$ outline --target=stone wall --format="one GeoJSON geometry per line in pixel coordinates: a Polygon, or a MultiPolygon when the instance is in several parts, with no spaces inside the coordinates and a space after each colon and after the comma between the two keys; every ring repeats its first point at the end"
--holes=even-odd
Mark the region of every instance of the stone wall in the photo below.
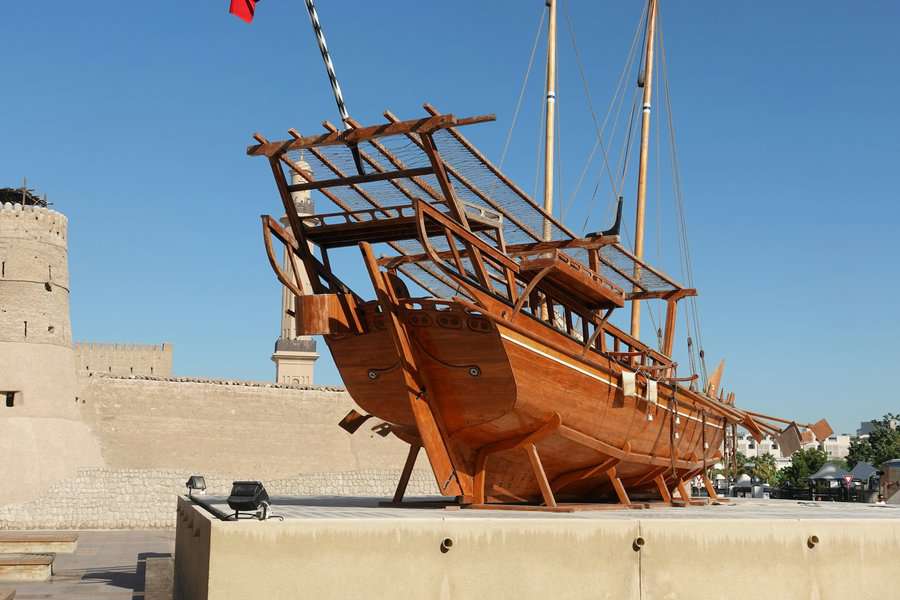
{"type": "Polygon", "coordinates": [[[69,316],[69,279],[67,259],[67,218],[54,210],[17,204],[2,204],[0,208],[0,341],[68,346],[71,342],[71,330],[69,316]]]}
{"type": "Polygon", "coordinates": [[[150,345],[132,344],[118,344],[87,342],[75,343],[76,368],[79,376],[91,376],[97,374],[124,376],[136,375],[141,376],[172,377],[173,354],[172,345],[167,343],[150,345]]]}
{"type": "Polygon", "coordinates": [[[87,427],[82,422],[75,402],[76,386],[69,314],[69,277],[67,263],[67,218],[61,214],[41,207],[4,204],[0,208],[0,392],[10,393],[0,395],[0,483],[0,503],[21,502],[40,496],[53,482],[76,476],[78,468],[101,465],[99,447],[87,427]]]}
{"type": "Polygon", "coordinates": [[[78,401],[82,419],[99,439],[105,466],[112,469],[176,469],[199,473],[226,473],[249,479],[274,479],[309,473],[400,469],[404,463],[408,446],[393,436],[383,438],[372,431],[376,421],[350,435],[336,425],[356,405],[343,389],[323,387],[297,387],[274,384],[184,378],[114,377],[96,376],[78,378],[78,401]]]}
{"type": "MultiPolygon", "coordinates": [[[[186,470],[101,469],[82,469],[77,477],[58,482],[39,499],[22,504],[0,507],[0,529],[99,529],[170,528],[175,526],[175,505],[177,495],[185,493],[185,482],[192,473],[186,470]]],[[[273,513],[277,514],[278,496],[370,496],[390,498],[393,494],[401,471],[397,470],[363,470],[350,472],[312,473],[281,479],[264,480],[264,484],[272,499],[273,513]]],[[[412,474],[407,490],[409,496],[435,495],[436,485],[431,472],[418,470],[412,474]]],[[[228,477],[206,473],[207,495],[227,495],[236,476],[228,477]]]]}

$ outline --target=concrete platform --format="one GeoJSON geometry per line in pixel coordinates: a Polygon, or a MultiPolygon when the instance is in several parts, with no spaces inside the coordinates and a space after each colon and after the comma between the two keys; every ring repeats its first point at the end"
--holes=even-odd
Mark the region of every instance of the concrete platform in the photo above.
{"type": "MultiPolygon", "coordinates": [[[[729,506],[588,511],[563,514],[501,511],[398,508],[378,508],[378,499],[342,498],[273,498],[272,513],[285,516],[285,521],[223,521],[186,498],[179,498],[175,568],[176,598],[201,600],[314,598],[545,598],[675,599],[719,596],[733,598],[883,598],[894,591],[900,544],[900,508],[874,505],[745,500],[729,506]]],[[[216,508],[229,512],[223,498],[206,498],[216,508]]]]}
{"type": "Polygon", "coordinates": [[[13,600],[16,595],[16,591],[13,589],[4,588],[0,588],[0,600],[13,600]]]}
{"type": "Polygon", "coordinates": [[[15,553],[32,554],[47,553],[62,554],[73,554],[77,548],[78,535],[70,532],[37,532],[7,531],[0,533],[0,554],[15,553]]]}
{"type": "Polygon", "coordinates": [[[146,597],[145,582],[148,561],[158,557],[163,558],[172,554],[174,550],[174,530],[153,530],[77,531],[79,537],[78,550],[73,554],[61,554],[56,556],[53,567],[53,575],[49,581],[0,584],[0,588],[15,588],[17,592],[16,600],[139,600],[146,597]]]}
{"type": "Polygon", "coordinates": [[[52,574],[53,555],[13,554],[2,554],[0,558],[0,582],[32,582],[49,580],[52,574]]]}

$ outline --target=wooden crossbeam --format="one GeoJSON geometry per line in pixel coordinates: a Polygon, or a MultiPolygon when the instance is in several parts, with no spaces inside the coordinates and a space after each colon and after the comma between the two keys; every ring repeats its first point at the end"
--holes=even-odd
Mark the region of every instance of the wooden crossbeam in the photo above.
{"type": "Polygon", "coordinates": [[[331,145],[354,144],[371,139],[393,135],[412,133],[428,133],[441,129],[492,121],[496,118],[494,114],[462,118],[456,118],[452,113],[410,120],[364,127],[312,136],[296,137],[291,140],[262,143],[247,147],[247,154],[253,156],[272,156],[290,151],[331,145]]]}
{"type": "Polygon", "coordinates": [[[368,183],[380,181],[415,177],[419,176],[428,175],[434,172],[432,168],[428,167],[423,167],[419,168],[386,172],[382,172],[323,180],[310,181],[305,183],[288,185],[288,191],[295,192],[310,190],[316,190],[324,188],[368,183]]]}

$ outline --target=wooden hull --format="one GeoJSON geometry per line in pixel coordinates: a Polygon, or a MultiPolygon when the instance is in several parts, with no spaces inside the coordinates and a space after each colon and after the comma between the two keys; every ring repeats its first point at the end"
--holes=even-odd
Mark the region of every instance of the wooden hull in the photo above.
{"type": "MultiPolygon", "coordinates": [[[[516,447],[487,454],[485,449],[517,441],[537,432],[535,449],[555,495],[560,500],[583,501],[603,499],[613,492],[610,468],[629,493],[656,489],[659,475],[669,489],[715,461],[724,435],[724,419],[703,413],[689,389],[660,385],[657,403],[647,402],[645,379],[638,374],[637,396],[625,396],[621,387],[621,365],[594,353],[588,360],[571,356],[581,352],[581,345],[570,338],[523,316],[508,326],[469,312],[455,302],[407,302],[400,315],[427,399],[441,426],[441,436],[454,459],[454,468],[468,501],[480,500],[478,474],[483,470],[485,501],[538,501],[543,497],[527,448],[516,447]]],[[[325,337],[349,392],[362,409],[392,424],[398,436],[414,444],[419,435],[397,352],[383,315],[366,305],[367,333],[325,337]]]]}

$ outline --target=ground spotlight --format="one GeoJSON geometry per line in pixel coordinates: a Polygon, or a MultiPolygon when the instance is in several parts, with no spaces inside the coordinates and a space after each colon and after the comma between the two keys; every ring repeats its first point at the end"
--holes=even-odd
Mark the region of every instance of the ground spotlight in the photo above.
{"type": "Polygon", "coordinates": [[[188,496],[192,498],[192,493],[195,491],[200,491],[202,492],[206,490],[206,485],[204,477],[199,475],[191,475],[185,484],[188,490],[188,496]]]}
{"type": "Polygon", "coordinates": [[[261,482],[257,481],[235,481],[232,485],[232,489],[227,501],[230,508],[235,511],[235,519],[239,519],[241,513],[256,513],[255,516],[261,520],[265,520],[269,517],[268,510],[270,505],[268,493],[261,482]]]}

